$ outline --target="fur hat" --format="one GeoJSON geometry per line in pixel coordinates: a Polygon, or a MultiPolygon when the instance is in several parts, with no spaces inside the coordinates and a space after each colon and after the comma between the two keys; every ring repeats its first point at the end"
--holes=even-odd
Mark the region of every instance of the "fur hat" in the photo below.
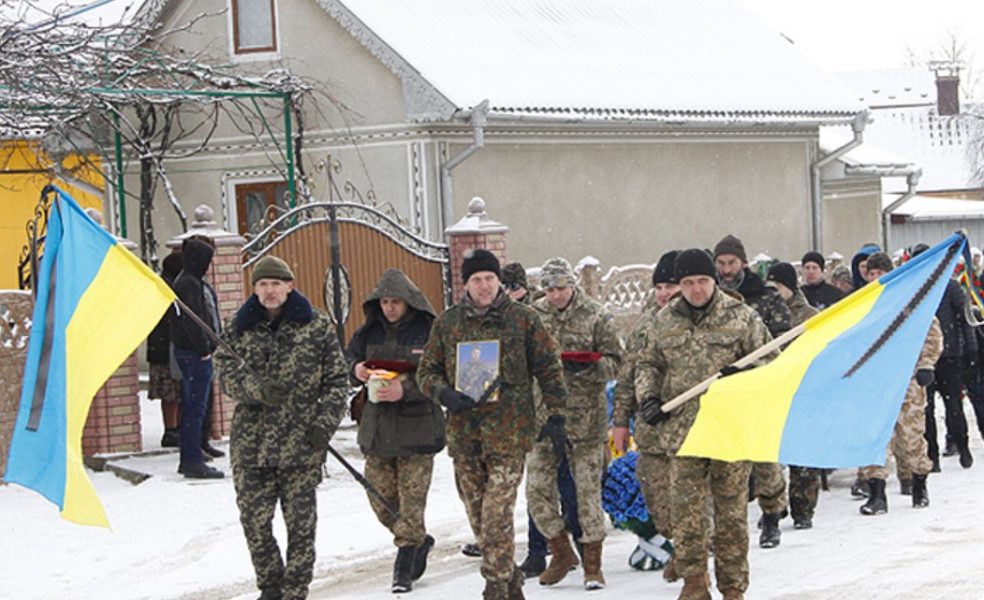
{"type": "Polygon", "coordinates": [[[675,259],[674,264],[674,275],[677,282],[681,281],[684,277],[696,275],[705,275],[717,280],[717,272],[712,258],[705,250],[694,248],[680,252],[675,259]]]}
{"type": "Polygon", "coordinates": [[[795,292],[798,287],[796,270],[790,263],[780,262],[769,267],[767,274],[767,280],[776,282],[795,292]]]}
{"type": "Polygon", "coordinates": [[[825,267],[825,260],[822,254],[818,252],[814,251],[809,251],[803,255],[800,263],[804,265],[808,262],[812,262],[817,264],[822,271],[825,267]]]}
{"type": "Polygon", "coordinates": [[[747,255],[743,244],[741,240],[735,236],[730,234],[722,238],[714,248],[713,255],[714,260],[721,255],[733,255],[739,257],[743,262],[747,262],[747,255]]]}
{"type": "Polygon", "coordinates": [[[568,287],[576,284],[576,277],[572,266],[567,260],[561,257],[554,257],[547,260],[541,268],[540,279],[540,284],[543,289],[568,287]]]}
{"type": "Polygon", "coordinates": [[[288,264],[280,258],[273,256],[265,256],[256,263],[251,275],[251,283],[255,286],[258,281],[266,278],[283,280],[284,281],[294,281],[294,275],[288,264]]]}
{"type": "Polygon", "coordinates": [[[673,284],[677,283],[674,270],[675,268],[675,260],[679,253],[677,250],[671,250],[661,256],[653,272],[652,279],[652,284],[655,285],[661,283],[669,283],[673,284]]]}
{"type": "Polygon", "coordinates": [[[463,281],[467,282],[472,275],[477,272],[488,271],[492,271],[501,281],[502,275],[499,260],[493,253],[485,249],[477,248],[466,253],[461,268],[463,281]]]}

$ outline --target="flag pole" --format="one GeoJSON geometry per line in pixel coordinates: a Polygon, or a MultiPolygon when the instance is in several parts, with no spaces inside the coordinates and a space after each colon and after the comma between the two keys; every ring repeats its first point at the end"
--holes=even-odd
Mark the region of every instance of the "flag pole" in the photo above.
{"type": "MultiPolygon", "coordinates": [[[[789,330],[765,345],[736,361],[730,365],[739,368],[743,368],[788,343],[803,333],[806,328],[804,323],[789,330]]],[[[668,402],[661,405],[662,412],[668,412],[705,392],[713,382],[721,377],[720,372],[716,372],[708,378],[685,392],[680,394],[668,402]]]]}

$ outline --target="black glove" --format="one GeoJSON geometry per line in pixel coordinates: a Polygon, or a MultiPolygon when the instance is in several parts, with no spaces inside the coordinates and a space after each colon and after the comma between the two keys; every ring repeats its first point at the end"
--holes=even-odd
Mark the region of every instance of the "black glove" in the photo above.
{"type": "Polygon", "coordinates": [[[322,426],[316,425],[311,425],[308,429],[305,435],[305,441],[314,449],[318,451],[323,451],[327,450],[331,436],[330,432],[322,426]]]}
{"type": "Polygon", "coordinates": [[[578,372],[586,370],[592,367],[595,364],[591,362],[582,362],[571,360],[563,360],[563,366],[566,371],[574,372],[578,372]]]}
{"type": "Polygon", "coordinates": [[[450,413],[454,414],[477,407],[477,401],[469,396],[451,388],[445,388],[439,395],[439,401],[450,413]]]}
{"type": "Polygon", "coordinates": [[[930,368],[921,368],[916,371],[915,378],[918,385],[925,387],[935,382],[935,371],[930,368]]]}
{"type": "Polygon", "coordinates": [[[651,397],[643,402],[640,408],[640,415],[645,422],[651,426],[654,426],[661,422],[668,420],[671,416],[669,412],[664,412],[661,407],[663,403],[659,397],[651,397]]]}
{"type": "Polygon", "coordinates": [[[264,379],[261,382],[261,402],[268,406],[276,406],[284,403],[289,393],[289,388],[285,384],[275,381],[264,379]]]}
{"type": "Polygon", "coordinates": [[[734,365],[727,365],[720,370],[719,373],[720,378],[726,377],[742,371],[748,370],[754,368],[753,366],[738,367],[734,365]]]}
{"type": "Polygon", "coordinates": [[[559,461],[563,461],[567,454],[567,448],[573,448],[567,437],[565,429],[565,417],[558,415],[551,415],[547,420],[540,432],[537,438],[538,442],[543,440],[549,438],[552,444],[554,454],[559,461]]]}

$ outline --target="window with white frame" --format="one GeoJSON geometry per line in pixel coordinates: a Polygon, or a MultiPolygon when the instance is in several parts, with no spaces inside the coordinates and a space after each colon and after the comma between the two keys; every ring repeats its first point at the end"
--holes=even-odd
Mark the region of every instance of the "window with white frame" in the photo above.
{"type": "Polygon", "coordinates": [[[277,52],[275,5],[275,0],[231,0],[233,37],[233,49],[235,54],[245,54],[263,52],[277,52]]]}

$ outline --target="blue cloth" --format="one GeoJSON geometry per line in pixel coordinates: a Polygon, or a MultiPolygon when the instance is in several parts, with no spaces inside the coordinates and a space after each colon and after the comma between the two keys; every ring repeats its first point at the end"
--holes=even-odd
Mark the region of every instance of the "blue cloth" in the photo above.
{"type": "MultiPolygon", "coordinates": [[[[576,490],[566,456],[558,465],[558,486],[561,502],[561,509],[567,530],[571,532],[574,539],[578,540],[582,534],[577,515],[577,507],[576,490]]],[[[528,534],[528,555],[536,557],[542,557],[547,555],[548,549],[547,540],[536,526],[531,516],[528,516],[529,525],[528,534]]]]}
{"type": "Polygon", "coordinates": [[[202,450],[202,426],[213,374],[213,366],[211,358],[205,361],[197,351],[175,348],[175,359],[182,374],[181,389],[180,450],[180,467],[195,467],[204,465],[202,450]]]}

